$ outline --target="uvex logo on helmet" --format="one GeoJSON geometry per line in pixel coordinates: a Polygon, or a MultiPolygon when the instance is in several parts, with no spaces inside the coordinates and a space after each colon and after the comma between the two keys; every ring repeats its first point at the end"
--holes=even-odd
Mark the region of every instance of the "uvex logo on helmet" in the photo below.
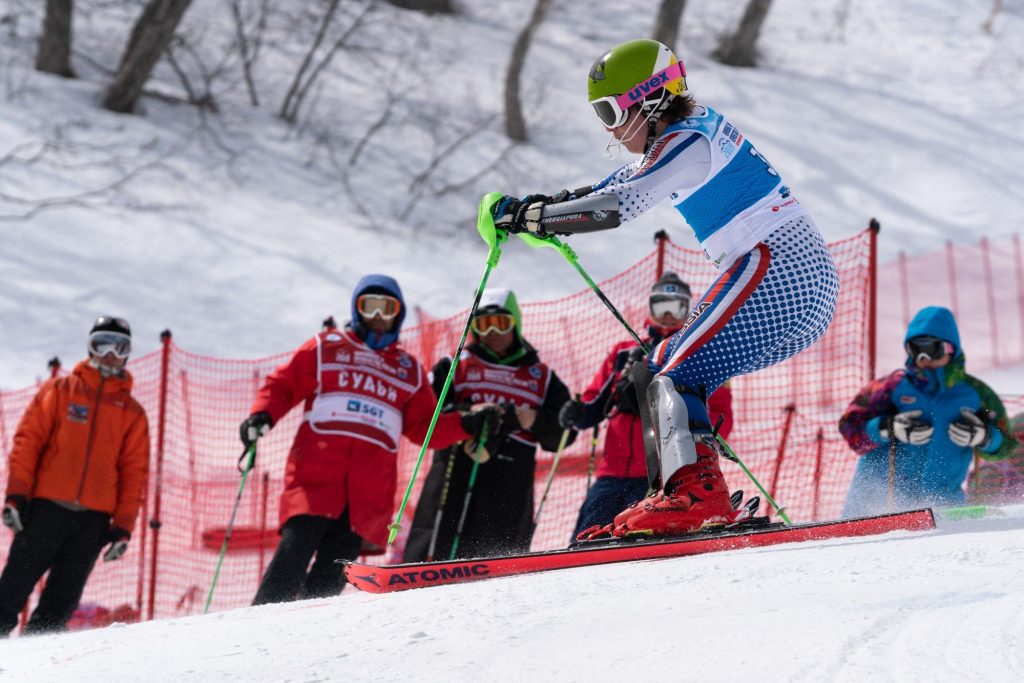
{"type": "Polygon", "coordinates": [[[665,86],[670,80],[669,74],[663,72],[640,84],[628,92],[627,95],[632,102],[636,102],[642,99],[647,95],[665,86]]]}

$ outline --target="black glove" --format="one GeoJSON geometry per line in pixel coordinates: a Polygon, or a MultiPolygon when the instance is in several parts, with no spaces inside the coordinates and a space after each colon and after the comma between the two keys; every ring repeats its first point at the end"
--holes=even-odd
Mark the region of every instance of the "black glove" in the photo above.
{"type": "Polygon", "coordinates": [[[880,435],[885,439],[893,437],[902,442],[914,445],[922,445],[928,443],[932,436],[934,428],[931,424],[921,418],[922,410],[914,410],[902,412],[882,419],[879,426],[880,435]]]}
{"type": "Polygon", "coordinates": [[[539,236],[545,236],[549,234],[541,228],[541,219],[543,207],[553,201],[551,197],[539,194],[533,194],[520,199],[505,195],[495,205],[493,211],[495,227],[514,234],[524,232],[539,236]]]}
{"type": "Polygon", "coordinates": [[[584,416],[584,408],[581,402],[574,400],[568,400],[560,409],[558,415],[558,421],[559,425],[563,430],[576,428],[576,426],[584,416]]]}
{"type": "Polygon", "coordinates": [[[647,354],[642,347],[638,346],[630,350],[620,374],[620,378],[613,387],[613,399],[620,412],[635,415],[640,415],[639,400],[635,386],[630,376],[630,371],[634,363],[643,361],[647,354]]]}
{"type": "Polygon", "coordinates": [[[247,450],[253,444],[262,436],[269,432],[273,425],[273,421],[268,412],[261,411],[252,414],[243,421],[240,426],[240,437],[243,444],[247,450]]]}
{"type": "MultiPolygon", "coordinates": [[[[522,427],[516,412],[516,406],[511,403],[500,405],[500,428],[507,434],[520,430],[522,427]]],[[[488,434],[493,434],[496,432],[491,432],[489,427],[488,434]]]]}
{"type": "Polygon", "coordinates": [[[27,506],[28,502],[26,497],[21,495],[10,495],[6,497],[4,507],[2,513],[2,523],[16,533],[23,531],[25,523],[27,523],[27,506]]]}
{"type": "Polygon", "coordinates": [[[498,407],[490,406],[474,412],[466,411],[461,414],[461,427],[468,434],[474,437],[478,437],[486,426],[489,439],[497,435],[501,427],[501,413],[498,407]]]}
{"type": "Polygon", "coordinates": [[[103,562],[115,561],[119,559],[125,554],[131,535],[129,532],[119,527],[112,526],[108,533],[107,542],[111,544],[103,556],[103,562]]]}

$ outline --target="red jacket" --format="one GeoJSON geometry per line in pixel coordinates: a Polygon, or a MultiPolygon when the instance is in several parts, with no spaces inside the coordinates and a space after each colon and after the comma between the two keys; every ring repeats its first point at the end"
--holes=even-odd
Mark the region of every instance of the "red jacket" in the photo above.
{"type": "Polygon", "coordinates": [[[68,376],[49,380],[43,384],[21,418],[10,455],[7,494],[75,503],[92,510],[111,514],[111,524],[132,532],[147,482],[150,444],[146,414],[141,406],[130,394],[133,379],[126,371],[122,377],[101,377],[99,371],[87,361],[81,361],[68,376]]]}
{"type": "MultiPolygon", "coordinates": [[[[267,411],[275,424],[298,403],[304,402],[305,418],[297,432],[286,464],[285,487],[280,503],[280,521],[282,525],[293,516],[305,514],[338,519],[347,506],[353,531],[373,545],[384,547],[392,518],[397,480],[397,451],[400,434],[419,444],[425,437],[437,400],[418,362],[396,343],[380,351],[368,347],[352,332],[329,329],[299,347],[289,360],[267,377],[249,412],[267,411]]],[[[440,416],[431,440],[430,448],[442,448],[470,437],[461,429],[459,413],[445,413],[440,416]]]]}
{"type": "MultiPolygon", "coordinates": [[[[628,340],[615,345],[581,397],[585,407],[585,416],[580,428],[592,427],[600,422],[607,413],[609,421],[605,436],[604,455],[596,469],[595,476],[602,477],[638,478],[647,476],[641,421],[638,415],[621,412],[615,405],[613,396],[615,384],[627,359],[629,352],[637,347],[635,341],[628,340]]],[[[719,432],[727,439],[732,427],[731,390],[727,382],[712,394],[708,401],[709,415],[714,427],[720,415],[723,419],[719,432]]]]}

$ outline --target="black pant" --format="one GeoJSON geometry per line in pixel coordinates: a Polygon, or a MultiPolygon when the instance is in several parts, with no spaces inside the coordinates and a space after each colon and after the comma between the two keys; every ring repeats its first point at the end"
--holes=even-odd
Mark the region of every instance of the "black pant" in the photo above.
{"type": "Polygon", "coordinates": [[[340,559],[354,560],[358,557],[363,540],[350,529],[348,509],[336,521],[322,516],[300,515],[290,518],[284,525],[281,532],[282,538],[262,580],[252,604],[257,605],[301,599],[334,596],[340,594],[345,583],[342,564],[334,562],[340,559]],[[315,553],[316,558],[310,569],[309,564],[315,553]]]}
{"type": "Polygon", "coordinates": [[[0,638],[5,636],[18,624],[18,616],[39,579],[49,570],[49,574],[38,604],[25,628],[25,633],[38,633],[63,630],[77,607],[89,576],[109,534],[110,516],[91,510],[73,511],[43,499],[34,499],[29,504],[23,530],[15,535],[0,582],[0,638]]]}

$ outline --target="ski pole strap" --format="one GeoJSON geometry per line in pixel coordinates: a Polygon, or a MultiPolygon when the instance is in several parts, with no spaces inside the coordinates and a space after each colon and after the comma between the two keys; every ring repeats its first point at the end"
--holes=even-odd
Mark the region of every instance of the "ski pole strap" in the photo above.
{"type": "Polygon", "coordinates": [[[748,477],[755,485],[783,521],[787,525],[793,524],[786,514],[783,508],[781,508],[734,451],[730,447],[721,434],[717,434],[716,437],[719,443],[723,446],[727,458],[737,463],[748,477]]]}

